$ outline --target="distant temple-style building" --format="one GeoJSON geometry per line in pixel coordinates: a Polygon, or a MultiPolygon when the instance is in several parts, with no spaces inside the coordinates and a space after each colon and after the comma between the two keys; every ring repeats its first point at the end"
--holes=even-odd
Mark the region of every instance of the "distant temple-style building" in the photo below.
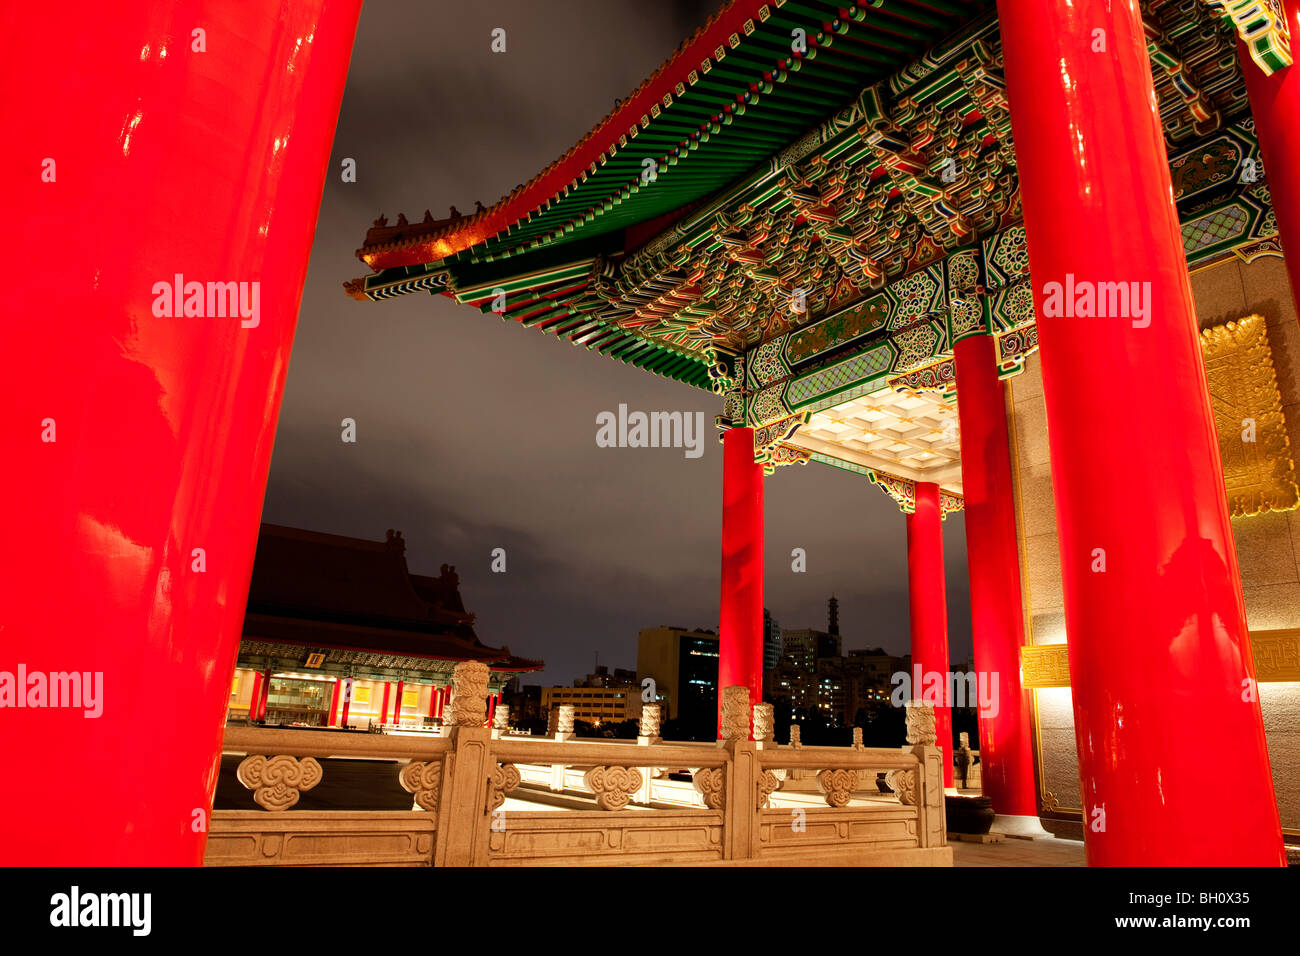
{"type": "Polygon", "coordinates": [[[489,647],[478,640],[473,627],[474,615],[465,610],[455,567],[443,564],[438,578],[409,573],[401,532],[390,530],[382,542],[262,524],[227,717],[308,726],[365,728],[369,725],[427,726],[440,722],[450,694],[452,667],[460,661],[479,661],[489,665],[493,706],[506,683],[518,674],[542,669],[542,662],[513,657],[508,650],[489,647]]]}

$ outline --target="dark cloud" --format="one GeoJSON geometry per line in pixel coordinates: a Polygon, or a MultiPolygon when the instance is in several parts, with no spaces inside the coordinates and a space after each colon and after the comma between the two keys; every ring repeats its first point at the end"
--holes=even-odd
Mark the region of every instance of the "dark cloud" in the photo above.
{"type": "MultiPolygon", "coordinates": [[[[363,9],[307,281],[273,459],[264,517],[268,521],[379,540],[389,527],[403,530],[413,571],[434,574],[442,563],[454,563],[483,641],[547,660],[546,682],[565,683],[589,670],[595,655],[611,666],[634,666],[637,631],[659,624],[717,628],[722,454],[710,422],[720,409],[716,397],[427,294],[365,304],[345,297],[340,283],[367,271],[353,254],[377,214],[444,215],[450,204],[469,212],[478,198],[487,205],[564,153],[712,13],[713,3],[588,2],[461,4],[382,0],[363,9]],[[633,409],[703,412],[710,425],[704,457],[688,460],[679,449],[602,449],[595,445],[596,415],[621,403],[633,409]],[[357,183],[342,184],[338,171],[345,156],[357,160],[357,183]],[[497,546],[507,550],[507,574],[490,573],[490,554],[497,546]],[[507,30],[507,54],[489,51],[493,27],[507,30]],[[340,420],[356,419],[358,443],[342,443],[340,420]]],[[[836,592],[847,646],[881,644],[900,654],[908,647],[905,521],[891,500],[857,475],[813,464],[779,470],[767,483],[767,605],[785,627],[824,627],[826,597],[836,592]],[[790,550],[808,551],[808,573],[791,573],[790,550]]],[[[948,521],[946,544],[954,658],[970,654],[962,521],[948,521]]]]}

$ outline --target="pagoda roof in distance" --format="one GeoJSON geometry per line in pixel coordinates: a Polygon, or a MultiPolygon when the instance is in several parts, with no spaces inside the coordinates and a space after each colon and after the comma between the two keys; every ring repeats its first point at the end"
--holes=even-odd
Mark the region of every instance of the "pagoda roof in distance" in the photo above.
{"type": "Polygon", "coordinates": [[[537,670],[543,663],[512,656],[508,649],[491,648],[478,640],[473,627],[474,615],[465,610],[455,567],[443,564],[437,577],[410,574],[405,557],[405,542],[400,531],[389,530],[385,541],[374,541],[264,523],[260,529],[242,638],[453,661],[483,661],[497,670],[537,670]]]}

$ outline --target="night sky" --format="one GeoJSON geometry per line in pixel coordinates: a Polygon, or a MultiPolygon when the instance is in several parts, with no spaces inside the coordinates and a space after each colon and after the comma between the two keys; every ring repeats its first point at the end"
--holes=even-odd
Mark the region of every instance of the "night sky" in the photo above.
{"type": "MultiPolygon", "coordinates": [[[[374,304],[349,299],[341,283],[370,271],[353,254],[377,215],[443,218],[452,204],[469,213],[478,199],[488,206],[565,152],[652,72],[719,4],[715,2],[620,0],[504,0],[490,4],[374,0],[363,8],[322,204],[281,414],[262,520],[380,541],[389,527],[403,531],[412,572],[437,575],[441,563],[455,564],[480,640],[547,663],[543,684],[567,684],[600,664],[635,668],[637,631],[661,624],[716,630],[718,622],[722,456],[712,423],[721,399],[439,297],[417,293],[374,304]],[[688,459],[681,449],[599,448],[595,416],[622,403],[632,410],[704,412],[709,428],[704,457],[688,459]],[[341,183],[341,162],[348,156],[357,162],[357,183],[341,183]],[[491,53],[491,30],[507,30],[507,53],[491,53]],[[507,573],[490,572],[492,549],[506,549],[507,573]],[[343,418],[357,420],[357,443],[340,441],[343,418]]],[[[836,593],[845,648],[879,645],[900,655],[909,648],[905,521],[891,498],[857,475],[814,463],[778,469],[766,482],[766,605],[785,628],[825,627],[827,597],[836,593]],[[791,549],[807,549],[807,573],[791,572],[791,549]]],[[[951,654],[956,663],[971,655],[963,520],[959,514],[945,523],[951,654]]]]}

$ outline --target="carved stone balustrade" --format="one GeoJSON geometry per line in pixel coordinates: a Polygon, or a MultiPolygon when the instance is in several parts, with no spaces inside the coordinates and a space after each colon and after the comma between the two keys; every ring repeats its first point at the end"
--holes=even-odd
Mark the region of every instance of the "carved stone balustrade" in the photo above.
{"type": "MultiPolygon", "coordinates": [[[[232,726],[226,731],[225,752],[243,756],[238,775],[264,810],[216,810],[209,825],[208,865],[432,865],[437,866],[724,863],[730,861],[783,864],[951,865],[951,850],[945,845],[941,759],[933,744],[918,743],[905,748],[781,747],[749,739],[750,709],[744,687],[730,694],[733,736],[716,744],[563,740],[501,735],[480,725],[456,725],[449,737],[282,730],[232,726]],[[397,762],[400,786],[415,797],[411,811],[291,811],[300,793],[322,781],[321,759],[351,757],[397,762]],[[810,806],[798,789],[815,777],[827,806],[810,806]],[[878,795],[874,782],[879,771],[888,773],[898,799],[878,795]]],[[[474,694],[462,681],[462,698],[474,694]]]]}

